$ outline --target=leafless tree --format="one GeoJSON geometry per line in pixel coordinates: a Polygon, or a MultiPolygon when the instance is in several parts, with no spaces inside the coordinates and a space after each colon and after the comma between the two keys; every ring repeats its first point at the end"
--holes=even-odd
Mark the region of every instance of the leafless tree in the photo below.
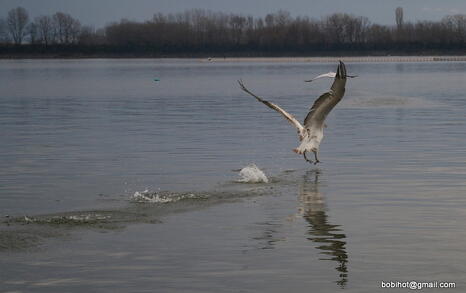
{"type": "Polygon", "coordinates": [[[229,27],[230,25],[233,41],[237,45],[241,43],[241,41],[246,24],[246,18],[242,16],[236,15],[232,15],[234,16],[229,17],[229,27]]]}
{"type": "Polygon", "coordinates": [[[38,40],[38,28],[35,22],[32,22],[28,24],[27,29],[27,33],[29,36],[29,40],[30,44],[36,44],[38,40]]]}
{"type": "Polygon", "coordinates": [[[381,49],[386,48],[389,44],[393,42],[392,36],[390,30],[387,26],[377,25],[379,24],[374,24],[369,28],[368,33],[368,42],[370,46],[375,49],[381,49]]]}
{"type": "Polygon", "coordinates": [[[458,15],[454,15],[446,16],[442,21],[442,22],[448,29],[450,35],[454,43],[460,44],[465,42],[466,40],[466,15],[462,14],[456,14],[458,15]]]}
{"type": "Polygon", "coordinates": [[[16,45],[20,45],[22,43],[23,39],[26,34],[26,27],[28,23],[29,19],[29,15],[25,8],[21,7],[16,8],[12,9],[8,12],[7,21],[8,30],[12,39],[16,45]]]}
{"type": "Polygon", "coordinates": [[[46,46],[50,44],[52,42],[53,38],[53,22],[51,17],[49,16],[40,16],[35,18],[34,23],[36,24],[38,33],[38,37],[41,43],[45,45],[46,46]]]}
{"type": "Polygon", "coordinates": [[[0,44],[3,43],[8,43],[9,41],[9,37],[6,22],[4,19],[0,18],[0,44]]]}
{"type": "MultiPolygon", "coordinates": [[[[16,23],[27,23],[27,12],[20,8],[13,9],[5,20],[0,22],[0,43],[4,44],[11,40],[18,44],[24,41],[25,36],[31,43],[54,44],[53,50],[58,50],[67,45],[65,52],[89,52],[138,53],[159,55],[170,54],[188,55],[193,54],[258,54],[314,54],[320,52],[342,51],[359,53],[377,51],[387,52],[391,50],[407,52],[417,52],[433,50],[455,50],[455,52],[466,49],[466,15],[452,15],[444,17],[440,22],[429,21],[403,22],[403,11],[400,7],[395,10],[396,25],[387,25],[371,24],[368,18],[342,13],[333,14],[319,20],[300,16],[294,17],[284,10],[268,14],[264,17],[257,17],[196,9],[174,14],[155,14],[152,19],[142,22],[123,20],[110,24],[99,30],[86,26],[81,26],[80,22],[68,14],[58,12],[51,16],[42,16],[35,18],[33,24],[23,26],[20,31],[16,23]]],[[[7,50],[16,50],[4,46],[7,50]]]]}
{"type": "Polygon", "coordinates": [[[349,17],[347,14],[337,13],[327,17],[324,21],[324,26],[326,38],[328,44],[333,44],[340,45],[346,42],[348,37],[345,33],[347,30],[346,26],[347,26],[349,17]]]}
{"type": "Polygon", "coordinates": [[[79,21],[75,19],[70,15],[62,12],[57,12],[52,16],[54,31],[55,39],[57,43],[62,44],[69,44],[77,42],[80,30],[81,25],[79,21]]]}
{"type": "Polygon", "coordinates": [[[396,25],[397,25],[398,30],[402,29],[403,23],[403,8],[401,7],[397,7],[395,10],[396,25]]]}
{"type": "Polygon", "coordinates": [[[105,43],[105,31],[102,29],[95,30],[94,27],[88,26],[82,26],[81,29],[78,40],[78,43],[81,45],[90,46],[101,45],[105,43]]]}

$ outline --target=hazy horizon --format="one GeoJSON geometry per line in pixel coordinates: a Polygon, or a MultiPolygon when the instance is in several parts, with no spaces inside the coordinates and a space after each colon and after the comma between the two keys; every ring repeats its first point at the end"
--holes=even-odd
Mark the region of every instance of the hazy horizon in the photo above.
{"type": "Polygon", "coordinates": [[[436,22],[446,15],[459,14],[466,14],[466,2],[458,0],[451,0],[440,3],[432,0],[393,0],[389,1],[373,0],[352,0],[350,6],[346,0],[320,0],[316,1],[292,0],[285,2],[274,0],[269,0],[266,5],[257,0],[238,0],[234,2],[222,0],[198,0],[194,1],[178,0],[174,3],[168,0],[138,0],[134,1],[120,0],[102,0],[98,1],[84,0],[78,2],[58,0],[2,0],[0,4],[1,12],[0,17],[4,18],[9,10],[20,5],[27,9],[31,18],[41,15],[49,15],[59,11],[67,13],[78,19],[85,25],[91,25],[97,28],[102,27],[111,22],[118,21],[123,18],[138,21],[149,20],[156,13],[175,13],[197,8],[223,12],[257,16],[264,16],[269,13],[281,10],[289,11],[292,16],[308,16],[314,18],[319,18],[335,13],[348,13],[358,16],[367,16],[372,23],[395,24],[395,7],[403,7],[405,21],[431,20],[436,22]]]}

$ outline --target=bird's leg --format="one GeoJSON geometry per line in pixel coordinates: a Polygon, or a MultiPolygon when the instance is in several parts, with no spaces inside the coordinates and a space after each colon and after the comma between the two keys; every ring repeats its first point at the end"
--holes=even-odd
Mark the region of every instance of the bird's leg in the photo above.
{"type": "Polygon", "coordinates": [[[320,162],[317,157],[317,151],[313,151],[313,152],[315,156],[315,160],[314,164],[316,165],[317,163],[321,163],[320,162]]]}
{"type": "Polygon", "coordinates": [[[310,163],[312,164],[314,162],[310,160],[306,157],[306,151],[304,151],[303,155],[305,160],[310,163]]]}

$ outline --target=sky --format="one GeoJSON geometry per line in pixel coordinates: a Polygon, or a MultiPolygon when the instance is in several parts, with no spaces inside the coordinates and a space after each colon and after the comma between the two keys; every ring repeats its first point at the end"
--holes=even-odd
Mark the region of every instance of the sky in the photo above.
{"type": "Polygon", "coordinates": [[[82,24],[100,28],[113,21],[118,21],[123,18],[131,20],[142,21],[151,19],[154,13],[174,13],[196,8],[255,16],[264,16],[269,13],[281,10],[289,11],[292,16],[307,16],[319,19],[332,13],[343,12],[359,16],[367,16],[372,23],[387,24],[394,24],[395,18],[395,7],[403,7],[405,21],[431,20],[438,21],[445,15],[458,14],[466,14],[466,0],[460,0],[317,0],[0,0],[0,17],[4,18],[10,9],[19,6],[26,8],[32,18],[41,15],[50,15],[58,11],[68,13],[80,20],[82,24]]]}

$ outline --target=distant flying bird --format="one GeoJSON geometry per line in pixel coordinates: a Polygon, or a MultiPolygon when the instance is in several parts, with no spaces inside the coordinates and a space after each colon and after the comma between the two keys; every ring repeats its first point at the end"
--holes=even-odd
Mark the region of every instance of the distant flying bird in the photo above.
{"type": "MultiPolygon", "coordinates": [[[[311,82],[318,79],[326,77],[330,78],[334,78],[336,77],[336,73],[334,72],[327,72],[329,73],[322,74],[317,76],[310,80],[305,80],[305,82],[311,82]]],[[[353,78],[358,77],[357,75],[347,75],[348,78],[353,78]]]]}
{"type": "Polygon", "coordinates": [[[298,129],[298,136],[301,143],[297,148],[292,151],[298,154],[303,154],[304,158],[307,162],[316,164],[320,162],[317,157],[317,153],[321,142],[323,138],[323,130],[325,126],[324,120],[330,112],[342,98],[345,92],[345,87],[347,79],[346,68],[344,63],[340,61],[334,77],[334,81],[329,91],[321,95],[314,103],[304,121],[304,126],[295,118],[280,107],[259,97],[247,89],[241,80],[238,81],[241,89],[258,100],[281,114],[292,124],[298,129]],[[311,151],[314,153],[315,158],[315,162],[314,162],[306,157],[306,153],[311,151]]]}

